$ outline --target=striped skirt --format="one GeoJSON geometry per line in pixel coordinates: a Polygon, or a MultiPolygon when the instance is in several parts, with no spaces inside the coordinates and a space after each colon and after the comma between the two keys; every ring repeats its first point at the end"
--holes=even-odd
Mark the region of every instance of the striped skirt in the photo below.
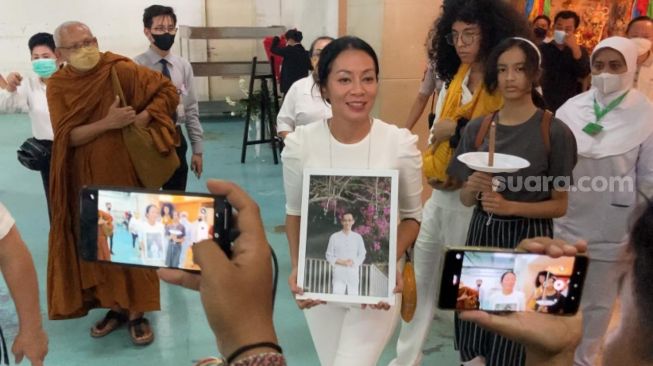
{"type": "MultiPolygon", "coordinates": [[[[487,226],[489,215],[480,209],[476,207],[471,220],[466,243],[467,246],[493,247],[514,249],[522,239],[542,236],[553,237],[553,219],[532,219],[520,217],[503,217],[494,215],[487,226]]],[[[473,323],[459,320],[456,314],[455,319],[455,347],[460,353],[463,363],[481,355],[485,358],[487,366],[519,366],[525,364],[525,353],[522,346],[499,335],[485,330],[473,323]]]]}

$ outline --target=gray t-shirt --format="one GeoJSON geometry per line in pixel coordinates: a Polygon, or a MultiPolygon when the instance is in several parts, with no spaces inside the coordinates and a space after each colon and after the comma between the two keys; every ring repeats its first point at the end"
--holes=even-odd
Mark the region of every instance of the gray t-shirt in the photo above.
{"type": "MultiPolygon", "coordinates": [[[[496,152],[518,156],[530,162],[530,166],[513,173],[494,174],[502,183],[497,190],[506,200],[525,202],[538,202],[550,199],[552,190],[556,189],[561,190],[566,189],[573,184],[572,172],[577,160],[577,149],[575,137],[569,128],[562,122],[555,118],[551,121],[550,130],[550,153],[547,154],[541,130],[543,111],[539,109],[528,121],[515,126],[508,126],[497,123],[496,132],[496,152]]],[[[464,164],[457,160],[457,156],[470,152],[476,151],[474,144],[484,117],[469,122],[465,128],[460,142],[448,169],[448,173],[464,182],[474,172],[464,164]]],[[[489,132],[478,151],[488,151],[489,132]]]]}

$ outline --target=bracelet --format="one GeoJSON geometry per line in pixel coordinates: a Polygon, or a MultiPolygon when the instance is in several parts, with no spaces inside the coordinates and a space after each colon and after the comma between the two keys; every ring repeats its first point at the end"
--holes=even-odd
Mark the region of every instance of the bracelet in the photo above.
{"type": "MultiPolygon", "coordinates": [[[[236,362],[229,365],[228,366],[286,366],[286,360],[282,354],[271,352],[266,353],[257,354],[242,359],[236,362]]],[[[224,366],[227,366],[225,363],[224,366]]]]}
{"type": "Polygon", "coordinates": [[[261,342],[243,346],[239,348],[230,355],[227,359],[227,363],[230,364],[239,356],[244,353],[250,350],[257,348],[271,348],[275,350],[281,354],[283,353],[282,349],[278,344],[270,342],[261,342]]]}

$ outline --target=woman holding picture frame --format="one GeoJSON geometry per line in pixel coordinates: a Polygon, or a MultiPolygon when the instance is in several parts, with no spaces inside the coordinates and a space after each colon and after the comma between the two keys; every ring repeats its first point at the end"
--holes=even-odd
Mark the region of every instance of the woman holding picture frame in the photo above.
{"type": "MultiPolygon", "coordinates": [[[[379,69],[377,56],[369,44],[357,37],[342,37],[329,44],[322,52],[318,65],[317,82],[324,100],[331,104],[333,117],[320,122],[298,127],[293,134],[287,136],[282,157],[284,168],[284,183],[286,195],[286,233],[289,241],[292,269],[288,282],[294,295],[301,295],[303,291],[297,284],[297,277],[300,241],[300,221],[302,202],[303,172],[307,168],[348,169],[364,172],[393,169],[399,172],[399,191],[398,208],[400,221],[397,232],[397,261],[401,259],[418,234],[421,217],[421,157],[416,145],[417,138],[408,131],[374,118],[370,114],[377,94],[379,69]]],[[[298,305],[304,312],[321,365],[376,365],[385,345],[390,338],[399,319],[401,297],[397,293],[394,307],[384,303],[367,306],[333,303],[316,300],[297,300],[298,305]]]]}

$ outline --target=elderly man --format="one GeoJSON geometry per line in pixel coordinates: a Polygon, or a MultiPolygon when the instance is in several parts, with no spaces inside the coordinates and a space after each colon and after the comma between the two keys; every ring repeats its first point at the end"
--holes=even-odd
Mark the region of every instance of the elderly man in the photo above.
{"type": "MultiPolygon", "coordinates": [[[[83,185],[142,186],[136,167],[144,164],[131,158],[123,134],[128,126],[149,132],[176,136],[174,124],[171,118],[179,102],[175,87],[161,74],[135,64],[127,58],[109,52],[99,53],[97,40],[85,24],[78,22],[65,22],[57,28],[54,35],[57,56],[68,65],[53,75],[48,82],[47,97],[55,136],[52,157],[50,188],[53,212],[49,244],[48,273],[48,311],[50,319],[63,319],[85,316],[90,309],[99,307],[111,309],[104,318],[91,328],[91,337],[103,337],[129,319],[129,333],[134,344],[150,344],[155,337],[143,313],[159,310],[159,283],[155,271],[79,261],[75,244],[79,233],[79,192],[83,185]],[[116,85],[112,83],[112,73],[118,79],[126,106],[120,106],[116,85]]],[[[154,166],[152,173],[157,174],[160,166],[154,166]]],[[[174,145],[174,139],[170,138],[168,145],[174,145]]],[[[167,146],[169,152],[175,146],[167,146]]]]}

